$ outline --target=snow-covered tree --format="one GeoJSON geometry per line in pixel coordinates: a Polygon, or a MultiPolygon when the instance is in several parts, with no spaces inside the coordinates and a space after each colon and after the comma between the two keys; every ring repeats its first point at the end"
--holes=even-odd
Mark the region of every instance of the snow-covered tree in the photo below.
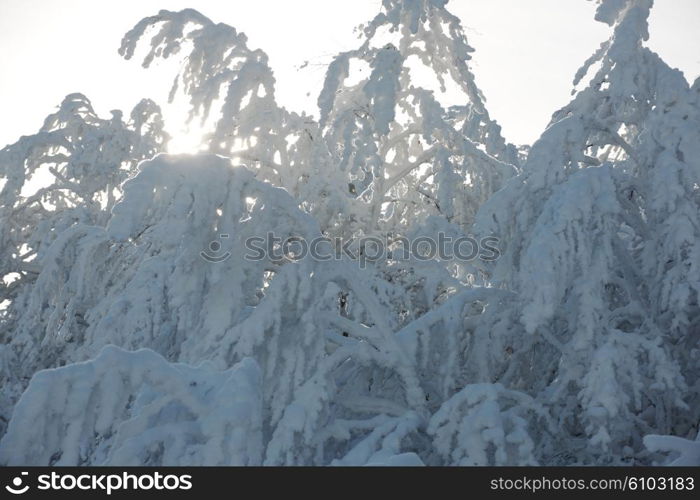
{"type": "MultiPolygon", "coordinates": [[[[22,137],[19,141],[0,150],[0,278],[0,338],[3,344],[16,341],[29,306],[26,299],[50,273],[57,273],[55,277],[58,281],[68,269],[59,269],[51,260],[49,248],[55,243],[59,244],[79,226],[104,226],[111,210],[121,195],[121,184],[135,169],[137,163],[161,150],[168,140],[158,106],[150,100],[143,100],[133,110],[128,123],[123,122],[121,111],[113,111],[111,119],[103,119],[96,115],[89,100],[81,94],[71,94],[65,98],[58,110],[47,117],[43,126],[36,135],[22,137]]],[[[17,362],[12,349],[3,347],[5,367],[1,376],[3,380],[22,379],[9,365],[17,362]]],[[[14,396],[5,400],[17,385],[8,383],[3,388],[2,419],[6,418],[14,396]]],[[[72,321],[82,321],[82,311],[77,311],[72,321]]],[[[30,364],[24,367],[28,374],[33,372],[37,367],[30,364]]]]}
{"type": "Polygon", "coordinates": [[[370,234],[380,230],[398,230],[419,222],[429,214],[440,215],[465,229],[470,224],[476,210],[514,172],[519,160],[516,147],[506,144],[500,133],[500,127],[489,116],[468,64],[473,49],[468,45],[457,18],[446,10],[443,0],[383,0],[381,12],[361,30],[365,41],[358,49],[340,54],[330,64],[323,89],[319,97],[320,123],[334,163],[347,177],[349,194],[361,202],[354,205],[354,229],[370,234]],[[443,103],[453,100],[467,104],[445,110],[443,103]]]}
{"type": "Polygon", "coordinates": [[[641,252],[640,262],[647,281],[646,289],[650,311],[658,325],[666,334],[675,358],[679,361],[688,386],[687,401],[690,410],[685,419],[679,419],[673,432],[688,436],[697,431],[697,423],[700,419],[700,402],[698,398],[700,381],[698,344],[700,340],[700,227],[700,86],[700,80],[687,90],[676,74],[672,73],[667,78],[677,85],[675,92],[669,92],[651,113],[635,154],[643,167],[636,176],[638,199],[646,224],[647,232],[641,252]]]}
{"type": "Polygon", "coordinates": [[[36,135],[22,137],[17,143],[7,146],[0,151],[0,178],[3,182],[0,194],[0,219],[3,223],[0,232],[0,275],[5,283],[0,296],[0,302],[13,299],[14,291],[24,282],[27,275],[36,275],[40,264],[36,259],[60,232],[78,221],[103,226],[120,193],[120,185],[133,171],[138,161],[151,156],[164,147],[167,141],[159,108],[151,100],[144,100],[135,107],[128,123],[123,123],[121,111],[112,111],[112,119],[102,119],[96,115],[89,100],[81,94],[71,94],[64,99],[58,111],[47,117],[43,126],[36,135]]]}
{"type": "Polygon", "coordinates": [[[445,0],[383,0],[380,14],[360,29],[361,45],[332,59],[319,99],[320,119],[286,110],[275,101],[275,78],[264,51],[248,47],[245,35],[190,9],[144,18],[124,37],[120,52],[127,60],[143,53],[143,66],[174,57],[182,63],[169,98],[189,100],[191,121],[200,121],[205,151],[182,155],[161,154],[168,140],[157,104],[144,99],[125,123],[118,111],[108,120],[97,117],[85,96],[71,94],[38,132],[0,150],[0,465],[423,465],[688,464],[697,463],[700,306],[700,79],[692,86],[645,45],[651,0],[599,0],[596,19],[612,26],[612,34],[575,75],[573,100],[554,114],[551,123],[531,148],[509,145],[488,112],[469,65],[471,48],[445,0]],[[407,241],[465,237],[473,231],[477,237],[498,236],[498,247],[490,261],[405,255],[407,241]],[[380,237],[390,252],[374,260],[358,236],[380,237]],[[295,255],[299,243],[314,244],[315,255],[295,255]],[[344,237],[355,259],[340,252],[334,237],[344,237]]]}
{"type": "MultiPolygon", "coordinates": [[[[656,171],[674,175],[653,137],[662,134],[656,117],[680,98],[690,99],[686,80],[641,43],[648,38],[647,22],[651,1],[640,0],[600,2],[596,18],[614,26],[612,37],[579,69],[574,84],[578,84],[596,62],[599,66],[586,87],[577,92],[571,103],[555,113],[549,127],[532,147],[522,173],[489,200],[476,219],[479,230],[499,235],[506,249],[503,257],[489,270],[493,279],[522,294],[518,309],[523,332],[535,338],[540,352],[537,363],[539,380],[529,390],[537,390],[559,418],[561,428],[572,437],[586,436],[588,449],[579,453],[579,460],[620,462],[642,452],[641,437],[652,428],[668,432],[679,419],[674,416],[687,410],[687,386],[667,338],[664,323],[650,310],[659,286],[647,274],[643,256],[652,254],[664,229],[654,223],[651,205],[660,188],[645,181],[656,171]]],[[[684,252],[682,243],[665,241],[676,252],[684,252]]],[[[694,203],[692,194],[683,201],[694,203]]]]}
{"type": "MultiPolygon", "coordinates": [[[[440,233],[448,234],[453,240],[465,236],[479,206],[515,172],[520,160],[517,149],[505,141],[496,122],[490,118],[468,65],[473,49],[468,45],[457,18],[447,10],[443,1],[421,1],[385,0],[379,14],[360,30],[361,44],[357,49],[339,54],[330,63],[318,102],[320,110],[320,126],[332,167],[327,175],[342,175],[340,185],[345,187],[345,209],[323,226],[326,233],[347,238],[368,235],[380,238],[397,255],[405,255],[402,240],[424,238],[437,240],[440,233]]],[[[417,259],[408,257],[373,263],[375,269],[384,277],[383,292],[394,296],[396,325],[402,326],[439,304],[473,278],[470,267],[461,262],[447,263],[417,259]]]]}

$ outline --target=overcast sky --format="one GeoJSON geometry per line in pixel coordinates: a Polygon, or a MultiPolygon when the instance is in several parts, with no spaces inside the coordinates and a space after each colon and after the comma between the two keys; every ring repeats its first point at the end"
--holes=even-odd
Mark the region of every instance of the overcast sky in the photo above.
{"type": "MultiPolygon", "coordinates": [[[[292,110],[315,112],[315,100],[322,85],[325,68],[335,53],[357,47],[358,42],[352,28],[372,18],[379,11],[380,0],[130,0],[110,1],[85,0],[0,0],[0,147],[38,129],[45,118],[68,93],[83,92],[103,116],[116,107],[127,112],[143,97],[149,97],[164,105],[172,73],[141,69],[138,61],[123,61],[116,52],[123,34],[139,20],[162,9],[177,10],[191,6],[217,22],[225,22],[248,34],[250,47],[266,50],[277,79],[278,100],[292,110]]],[[[529,144],[538,137],[553,111],[568,102],[574,72],[610,33],[610,27],[592,20],[596,3],[583,0],[451,0],[447,7],[461,19],[470,44],[476,49],[472,65],[478,84],[486,96],[489,113],[500,122],[509,141],[529,144]]],[[[691,82],[700,75],[700,0],[656,0],[650,23],[650,46],[672,66],[680,68],[691,82]]]]}

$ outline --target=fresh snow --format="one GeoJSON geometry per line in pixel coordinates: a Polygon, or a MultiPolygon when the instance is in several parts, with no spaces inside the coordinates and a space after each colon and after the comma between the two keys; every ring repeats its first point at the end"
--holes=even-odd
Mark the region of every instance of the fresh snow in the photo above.
{"type": "Polygon", "coordinates": [[[69,94],[38,131],[0,151],[0,465],[293,465],[372,466],[477,465],[700,465],[700,79],[692,84],[646,47],[651,0],[599,0],[595,19],[610,26],[610,35],[574,76],[572,97],[530,147],[509,144],[487,108],[470,65],[472,49],[446,0],[383,0],[380,13],[359,29],[358,47],[331,60],[318,102],[320,119],[290,111],[276,103],[274,75],[264,51],[249,47],[245,34],[192,10],[162,11],[137,23],[123,38],[119,54],[149,67],[168,57],[181,62],[169,98],[184,98],[205,132],[201,152],[169,156],[167,126],[156,103],[143,99],[128,116],[97,117],[87,96],[69,94]],[[314,240],[333,255],[335,237],[360,253],[359,238],[381,238],[396,255],[374,261],[342,255],[329,259],[245,258],[251,237],[314,240]],[[444,237],[498,238],[495,260],[399,257],[398,241],[444,237]],[[460,94],[460,106],[445,105],[447,88],[460,94]]]}

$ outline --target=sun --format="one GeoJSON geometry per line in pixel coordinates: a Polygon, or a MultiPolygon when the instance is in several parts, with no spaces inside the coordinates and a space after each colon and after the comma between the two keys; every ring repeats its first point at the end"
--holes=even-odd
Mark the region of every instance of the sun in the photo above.
{"type": "Polygon", "coordinates": [[[193,154],[204,151],[208,148],[205,143],[206,125],[202,125],[198,117],[188,121],[190,107],[189,103],[182,99],[176,99],[165,107],[164,114],[166,129],[171,136],[166,148],[168,153],[173,154],[193,154]]]}
{"type": "Polygon", "coordinates": [[[205,150],[206,147],[203,142],[202,134],[189,132],[190,131],[183,131],[183,132],[172,135],[167,145],[167,152],[171,154],[194,154],[205,150]]]}

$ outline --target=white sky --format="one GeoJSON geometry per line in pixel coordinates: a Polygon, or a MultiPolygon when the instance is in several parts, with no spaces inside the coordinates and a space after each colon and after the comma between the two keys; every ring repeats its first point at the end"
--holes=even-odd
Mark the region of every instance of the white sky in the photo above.
{"type": "MultiPolygon", "coordinates": [[[[139,20],[162,9],[177,10],[191,6],[216,22],[225,22],[246,33],[250,47],[266,50],[277,78],[277,100],[291,109],[316,113],[315,100],[321,88],[326,67],[335,53],[357,47],[358,42],[352,28],[371,19],[378,12],[381,0],[122,0],[117,1],[87,0],[0,0],[0,147],[36,130],[67,93],[83,92],[103,116],[116,107],[127,114],[142,97],[149,97],[164,105],[173,73],[141,69],[139,61],[124,61],[117,53],[122,35],[139,20]],[[308,59],[308,67],[297,69],[308,59]]],[[[582,0],[451,0],[447,7],[461,19],[470,44],[476,49],[472,65],[478,84],[486,96],[489,113],[499,121],[508,140],[518,143],[530,143],[540,135],[552,112],[568,102],[574,72],[608,35],[610,28],[593,20],[595,3],[582,0]]],[[[656,0],[650,23],[650,46],[672,66],[680,68],[691,82],[700,75],[700,0],[656,0]]]]}

